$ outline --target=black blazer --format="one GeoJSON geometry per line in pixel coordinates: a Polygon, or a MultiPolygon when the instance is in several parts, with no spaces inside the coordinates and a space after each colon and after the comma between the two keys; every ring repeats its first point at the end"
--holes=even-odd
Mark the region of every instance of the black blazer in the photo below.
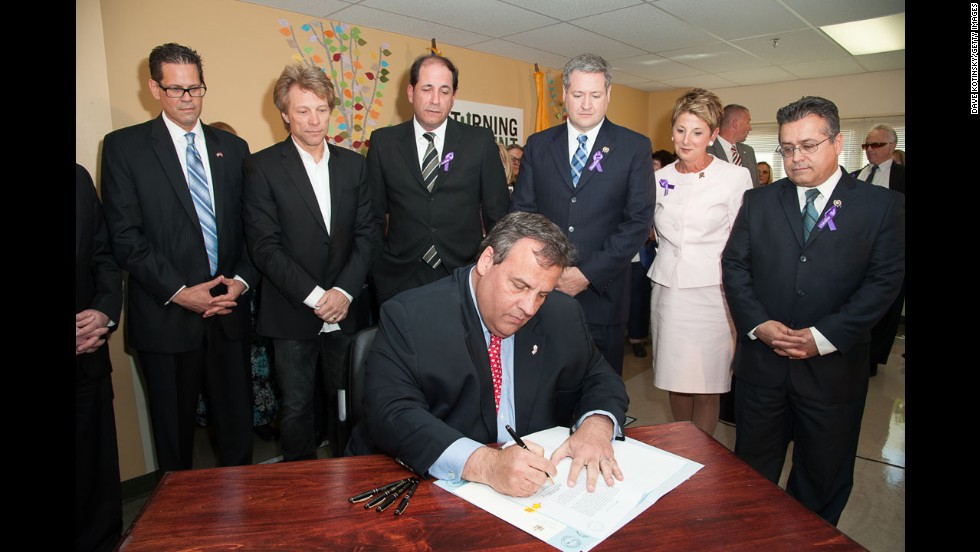
{"type": "MultiPolygon", "coordinates": [[[[327,229],[311,183],[291,135],[282,141],[245,159],[244,224],[251,259],[264,277],[258,314],[258,332],[269,337],[288,339],[314,339],[324,323],[303,301],[317,285],[326,290],[338,286],[356,299],[361,291],[372,258],[375,236],[367,184],[364,158],[357,153],[328,144],[331,212],[331,229],[327,229]]],[[[340,325],[347,332],[356,331],[354,317],[348,316],[340,325]]]]}
{"type": "Polygon", "coordinates": [[[839,202],[833,222],[837,229],[815,227],[805,244],[802,239],[802,215],[795,184],[785,178],[767,186],[747,191],[722,258],[724,289],[738,335],[733,368],[737,377],[763,387],[779,387],[788,375],[799,394],[829,403],[856,400],[865,395],[869,379],[868,362],[870,331],[898,294],[905,270],[905,196],[857,180],[844,173],[827,203],[825,213],[839,202]],[[760,340],[752,340],[747,335],[755,326],[772,318],[794,329],[815,326],[838,350],[833,353],[804,360],[793,360],[778,356],[760,340]]]}
{"type": "MultiPolygon", "coordinates": [[[[75,260],[75,313],[88,309],[98,310],[118,324],[109,329],[117,329],[123,300],[122,276],[110,249],[108,235],[101,207],[91,177],[83,167],[76,163],[75,260]]],[[[76,356],[76,369],[83,370],[88,377],[102,377],[111,372],[107,345],[103,345],[97,351],[76,356]]]]}
{"type": "MultiPolygon", "coordinates": [[[[486,344],[478,312],[470,295],[470,267],[462,267],[451,276],[425,286],[402,293],[382,305],[380,327],[366,366],[364,401],[365,421],[356,427],[347,453],[368,454],[379,450],[400,459],[423,474],[454,441],[464,436],[482,443],[495,443],[497,436],[493,388],[486,344]]],[[[571,297],[558,292],[550,294],[534,317],[515,335],[514,378],[516,429],[521,435],[560,425],[572,426],[582,414],[596,409],[612,413],[622,426],[629,401],[622,380],[597,351],[588,331],[580,305],[571,297]]]]}
{"type": "Polygon", "coordinates": [[[368,177],[379,235],[383,235],[383,245],[373,269],[373,276],[382,296],[390,295],[389,290],[399,289],[412,271],[424,268],[419,261],[430,245],[434,243],[443,262],[450,271],[474,261],[482,238],[507,211],[510,197],[498,148],[489,129],[471,126],[448,119],[441,158],[453,152],[453,158],[445,172],[441,166],[432,193],[427,191],[423,182],[412,120],[373,132],[367,157],[368,177]],[[387,235],[384,235],[385,214],[389,215],[387,235]]]}
{"type": "Polygon", "coordinates": [[[589,287],[577,296],[590,323],[612,325],[624,323],[628,313],[629,267],[632,259],[647,240],[653,219],[654,185],[650,139],[633,131],[616,125],[607,119],[602,125],[577,186],[573,187],[571,181],[567,124],[563,123],[530,136],[525,147],[519,175],[514,190],[510,210],[541,213],[561,228],[575,246],[578,256],[577,266],[590,281],[589,287]],[[589,169],[597,152],[602,152],[601,171],[589,169]]]}
{"type": "MultiPolygon", "coordinates": [[[[891,165],[889,180],[889,189],[896,191],[904,195],[906,190],[906,172],[905,167],[894,162],[891,165]]],[[[849,174],[854,178],[858,178],[858,175],[868,166],[867,164],[860,169],[849,174]]]]}
{"type": "MultiPolygon", "coordinates": [[[[204,325],[202,316],[168,301],[183,286],[193,286],[212,279],[200,224],[176,150],[161,115],[156,119],[112,132],[104,138],[102,165],[102,183],[103,201],[113,252],[121,268],[128,272],[126,334],[129,345],[140,351],[177,354],[201,347],[204,325]]],[[[248,152],[247,143],[233,134],[202,124],[211,168],[218,238],[218,272],[229,278],[239,275],[250,285],[249,292],[240,297],[232,314],[218,316],[228,338],[235,340],[250,336],[250,301],[252,288],[258,283],[257,274],[246,253],[241,216],[242,164],[248,152]]],[[[225,286],[216,286],[211,295],[225,294],[225,286]]]]}

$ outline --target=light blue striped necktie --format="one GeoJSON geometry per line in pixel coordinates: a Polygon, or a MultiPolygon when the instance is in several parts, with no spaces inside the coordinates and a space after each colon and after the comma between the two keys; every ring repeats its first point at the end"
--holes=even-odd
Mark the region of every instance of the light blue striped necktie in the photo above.
{"type": "Polygon", "coordinates": [[[580,134],[578,137],[578,147],[573,157],[571,164],[571,174],[573,186],[577,186],[579,180],[587,159],[588,153],[586,144],[588,136],[584,134],[580,134]]]}
{"type": "Polygon", "coordinates": [[[187,140],[186,157],[188,185],[201,226],[208,258],[211,275],[217,273],[218,259],[218,245],[216,225],[206,173],[201,156],[194,144],[195,135],[192,131],[185,135],[187,140]]]}

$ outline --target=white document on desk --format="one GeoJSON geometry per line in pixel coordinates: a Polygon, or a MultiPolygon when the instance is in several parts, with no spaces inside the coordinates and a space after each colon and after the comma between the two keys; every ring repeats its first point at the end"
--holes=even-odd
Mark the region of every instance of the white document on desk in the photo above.
{"type": "MultiPolygon", "coordinates": [[[[632,439],[613,442],[614,455],[625,477],[609,488],[601,477],[597,480],[595,492],[589,494],[586,489],[586,470],[582,470],[574,487],[566,486],[571,463],[570,457],[560,461],[554,487],[547,484],[537,493],[527,498],[509,497],[498,493],[486,485],[469,482],[454,484],[440,480],[436,484],[561,550],[590,550],[698,471],[703,465],[632,439]]],[[[531,441],[545,448],[545,456],[549,457],[569,436],[568,427],[556,427],[522,437],[526,441],[531,441]]]]}

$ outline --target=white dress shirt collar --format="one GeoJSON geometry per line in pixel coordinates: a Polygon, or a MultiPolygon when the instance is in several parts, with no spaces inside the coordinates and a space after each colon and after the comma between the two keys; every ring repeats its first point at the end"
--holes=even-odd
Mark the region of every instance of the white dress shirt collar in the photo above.
{"type": "MultiPolygon", "coordinates": [[[[569,161],[570,163],[578,147],[578,136],[583,133],[573,127],[570,122],[566,121],[568,135],[569,161]]],[[[604,117],[601,122],[589,131],[584,133],[587,137],[586,147],[587,151],[591,152],[594,146],[598,134],[605,121],[604,117]]]]}

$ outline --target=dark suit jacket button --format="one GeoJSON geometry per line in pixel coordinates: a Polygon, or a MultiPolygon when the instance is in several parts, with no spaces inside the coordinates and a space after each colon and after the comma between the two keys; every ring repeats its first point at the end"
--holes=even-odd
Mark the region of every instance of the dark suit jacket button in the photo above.
{"type": "Polygon", "coordinates": [[[574,232],[574,226],[569,226],[569,229],[568,227],[569,232],[574,232]]]}
{"type": "Polygon", "coordinates": [[[807,257],[805,255],[801,255],[800,260],[802,262],[807,262],[807,257]]]}
{"type": "Polygon", "coordinates": [[[798,296],[802,297],[806,295],[806,292],[802,290],[798,290],[797,293],[798,296]]]}
{"type": "Polygon", "coordinates": [[[577,198],[576,197],[572,197],[571,199],[571,203],[575,203],[577,202],[577,198]]]}

